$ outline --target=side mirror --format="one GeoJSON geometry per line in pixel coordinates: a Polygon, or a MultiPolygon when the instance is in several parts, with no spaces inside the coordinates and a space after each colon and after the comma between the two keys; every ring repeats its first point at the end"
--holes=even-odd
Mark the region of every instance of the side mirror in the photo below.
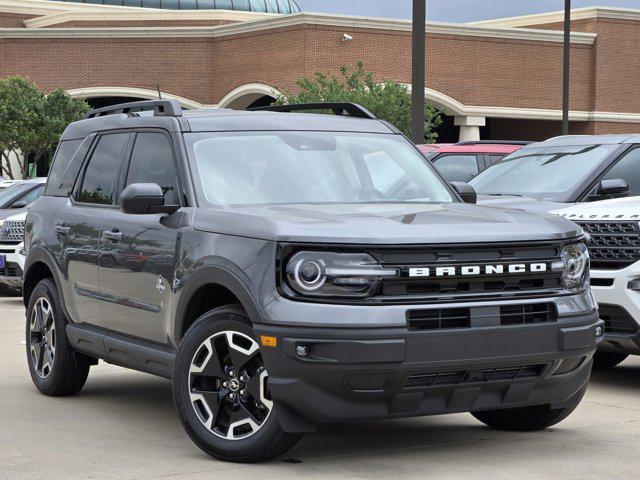
{"type": "Polygon", "coordinates": [[[27,202],[23,200],[21,200],[14,202],[11,206],[11,208],[16,209],[21,209],[26,208],[28,204],[27,202]]]}
{"type": "Polygon", "coordinates": [[[450,184],[463,200],[466,203],[474,204],[477,203],[477,194],[474,188],[469,184],[465,182],[451,182],[450,184]]]}
{"type": "Polygon", "coordinates": [[[623,196],[628,195],[629,191],[629,185],[625,180],[621,179],[607,179],[600,182],[598,189],[598,194],[602,196],[614,195],[623,196]]]}
{"type": "Polygon", "coordinates": [[[136,183],[128,186],[124,189],[119,198],[120,206],[121,211],[128,214],[152,214],[165,213],[169,214],[174,212],[181,207],[178,205],[164,205],[164,195],[161,187],[154,183],[136,183]]]}

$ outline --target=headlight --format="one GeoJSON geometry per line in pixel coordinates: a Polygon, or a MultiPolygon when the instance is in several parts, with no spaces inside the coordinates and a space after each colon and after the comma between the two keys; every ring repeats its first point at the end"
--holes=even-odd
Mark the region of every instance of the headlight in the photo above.
{"type": "Polygon", "coordinates": [[[561,261],[558,269],[561,269],[563,274],[563,286],[567,289],[574,291],[580,291],[587,287],[589,283],[589,254],[586,246],[583,242],[564,246],[561,252],[561,261]]]}
{"type": "Polygon", "coordinates": [[[290,258],[286,266],[286,282],[297,293],[305,296],[322,297],[351,297],[362,298],[371,295],[384,277],[397,275],[397,269],[384,269],[370,254],[301,251],[297,253],[290,258]]]}

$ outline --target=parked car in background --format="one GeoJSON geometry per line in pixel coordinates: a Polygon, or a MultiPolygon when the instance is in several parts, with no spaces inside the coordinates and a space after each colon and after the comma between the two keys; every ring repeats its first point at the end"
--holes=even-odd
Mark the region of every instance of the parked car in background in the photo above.
{"type": "Polygon", "coordinates": [[[458,181],[467,182],[479,173],[492,165],[506,156],[518,150],[531,142],[509,141],[488,141],[470,141],[453,144],[432,144],[418,145],[418,149],[430,160],[447,181],[458,181]]]}
{"type": "Polygon", "coordinates": [[[3,219],[21,212],[25,210],[28,205],[44,194],[46,178],[38,178],[21,181],[5,189],[0,192],[0,226],[3,219]]]}
{"type": "Polygon", "coordinates": [[[547,212],[566,207],[567,203],[587,202],[640,194],[640,134],[628,134],[626,135],[572,136],[557,137],[543,142],[531,144],[509,155],[469,181],[479,195],[477,203],[493,206],[513,207],[539,212],[547,212]]]}
{"type": "Polygon", "coordinates": [[[592,237],[589,246],[591,261],[591,286],[599,305],[600,318],[605,321],[605,342],[601,343],[594,359],[594,368],[604,369],[613,367],[623,361],[630,354],[640,356],[640,197],[624,198],[577,204],[554,212],[580,225],[592,237]]]}
{"type": "Polygon", "coordinates": [[[5,219],[0,227],[0,286],[18,289],[22,288],[22,283],[25,260],[24,250],[24,226],[27,213],[23,212],[9,217],[5,219]]]}

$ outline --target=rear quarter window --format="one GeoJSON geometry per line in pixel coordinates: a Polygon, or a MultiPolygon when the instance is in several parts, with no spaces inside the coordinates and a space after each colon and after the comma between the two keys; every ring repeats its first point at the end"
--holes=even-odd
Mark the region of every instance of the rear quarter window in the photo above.
{"type": "Polygon", "coordinates": [[[45,191],[45,195],[67,197],[69,196],[81,167],[82,161],[88,150],[91,143],[92,137],[88,137],[83,141],[82,139],[61,141],[56,151],[53,162],[49,172],[48,179],[45,191]]]}

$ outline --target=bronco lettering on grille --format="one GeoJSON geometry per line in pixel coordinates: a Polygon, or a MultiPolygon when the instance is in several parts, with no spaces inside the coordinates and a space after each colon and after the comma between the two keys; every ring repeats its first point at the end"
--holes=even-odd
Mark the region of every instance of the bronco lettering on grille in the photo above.
{"type": "Polygon", "coordinates": [[[520,264],[505,264],[483,265],[442,266],[409,268],[409,277],[432,277],[463,276],[496,275],[531,273],[541,273],[549,271],[547,263],[534,263],[526,264],[522,263],[520,264]]]}

